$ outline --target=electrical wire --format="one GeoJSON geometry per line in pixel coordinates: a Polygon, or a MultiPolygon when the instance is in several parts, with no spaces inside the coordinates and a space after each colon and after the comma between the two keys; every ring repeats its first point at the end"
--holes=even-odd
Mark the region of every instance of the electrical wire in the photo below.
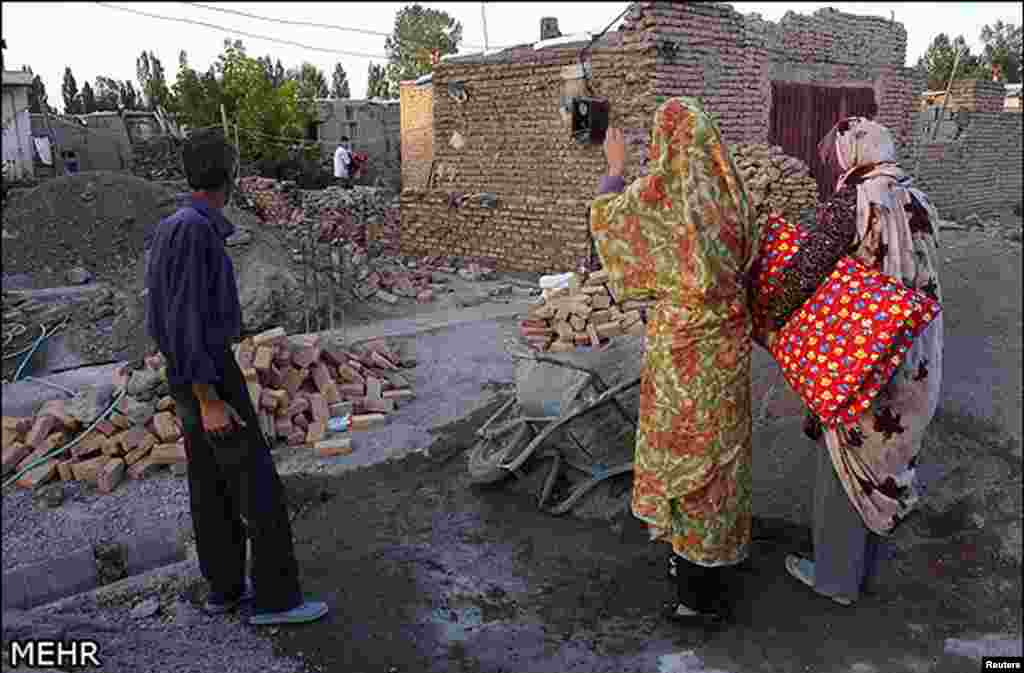
{"type": "Polygon", "coordinates": [[[372,54],[319,47],[273,37],[251,33],[201,21],[183,18],[163,16],[125,7],[121,7],[102,2],[95,2],[98,6],[161,20],[195,25],[259,40],[262,40],[319,52],[370,59],[387,60],[387,55],[372,54]]]}
{"type": "Polygon", "coordinates": [[[590,85],[590,78],[586,72],[584,62],[584,54],[591,49],[595,43],[599,40],[633,8],[633,2],[630,2],[626,9],[610,22],[606,27],[593,37],[591,38],[590,42],[581,49],[578,55],[578,61],[581,68],[584,72],[584,78],[589,94],[594,95],[590,85]]]}
{"type": "MultiPolygon", "coordinates": [[[[391,33],[360,28],[341,26],[340,25],[301,21],[262,16],[233,9],[218,7],[196,2],[182,2],[181,4],[189,5],[213,11],[264,21],[286,25],[309,27],[355,33],[377,37],[394,38],[391,33]]],[[[458,46],[470,49],[486,49],[482,45],[462,44],[458,46]]],[[[490,47],[490,49],[504,49],[509,47],[490,47]]]]}

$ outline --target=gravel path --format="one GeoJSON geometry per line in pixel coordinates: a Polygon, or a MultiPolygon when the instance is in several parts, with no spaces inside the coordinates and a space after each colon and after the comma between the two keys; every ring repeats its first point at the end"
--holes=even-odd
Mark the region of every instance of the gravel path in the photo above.
{"type": "Polygon", "coordinates": [[[164,526],[179,530],[191,530],[187,482],[166,472],[141,481],[125,481],[113,493],[106,495],[98,494],[94,487],[77,482],[64,482],[65,498],[61,506],[50,510],[27,490],[12,489],[4,493],[2,512],[2,551],[4,572],[19,565],[57,558],[70,550],[99,543],[110,543],[164,526]]]}
{"type": "Polygon", "coordinates": [[[180,673],[299,673],[304,670],[303,662],[294,658],[275,658],[271,642],[263,632],[241,624],[239,616],[209,617],[196,608],[191,601],[167,596],[162,601],[160,612],[150,617],[140,618],[132,616],[132,609],[148,598],[140,598],[136,604],[80,612],[74,616],[102,620],[120,628],[115,632],[99,636],[100,658],[105,673],[180,673]]]}
{"type": "MultiPolygon", "coordinates": [[[[123,593],[110,594],[99,600],[90,597],[77,607],[53,612],[4,611],[3,632],[5,641],[33,637],[68,641],[80,638],[94,639],[98,645],[97,657],[104,673],[300,673],[308,669],[298,657],[276,657],[269,637],[276,629],[257,630],[242,623],[242,613],[217,617],[207,616],[197,607],[202,596],[197,575],[154,588],[146,585],[136,586],[123,593]]],[[[10,669],[6,659],[0,669],[5,673],[24,673],[25,669],[10,669]]]]}

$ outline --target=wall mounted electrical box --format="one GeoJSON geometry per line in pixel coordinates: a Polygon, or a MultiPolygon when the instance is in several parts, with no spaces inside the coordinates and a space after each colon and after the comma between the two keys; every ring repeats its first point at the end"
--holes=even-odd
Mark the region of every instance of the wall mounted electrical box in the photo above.
{"type": "Polygon", "coordinates": [[[604,142],[608,126],[610,106],[606,99],[579,97],[571,98],[572,133],[574,140],[581,144],[600,144],[604,142]]]}

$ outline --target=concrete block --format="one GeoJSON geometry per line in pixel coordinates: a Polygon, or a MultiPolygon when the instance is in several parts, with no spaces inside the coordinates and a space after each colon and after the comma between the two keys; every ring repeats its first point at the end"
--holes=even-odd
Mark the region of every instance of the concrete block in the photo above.
{"type": "Polygon", "coordinates": [[[185,556],[184,547],[181,543],[177,529],[171,526],[161,527],[144,534],[120,541],[123,546],[126,566],[126,574],[132,575],[148,571],[154,568],[184,560],[185,556]]]}

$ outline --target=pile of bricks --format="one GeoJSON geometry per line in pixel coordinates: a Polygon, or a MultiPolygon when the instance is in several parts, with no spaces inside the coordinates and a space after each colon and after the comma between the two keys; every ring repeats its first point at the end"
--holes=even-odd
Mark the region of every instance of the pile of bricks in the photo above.
{"type": "Polygon", "coordinates": [[[115,412],[106,420],[100,421],[92,431],[82,436],[72,445],[73,436],[82,429],[83,423],[69,413],[63,400],[53,400],[45,403],[34,417],[3,417],[3,473],[20,472],[61,446],[71,446],[21,476],[16,482],[19,487],[32,489],[57,478],[68,481],[84,481],[92,483],[103,493],[110,493],[125,478],[141,479],[164,466],[187,463],[180,424],[162,401],[162,409],[143,424],[135,424],[127,415],[115,412]]]}
{"type": "Polygon", "coordinates": [[[397,403],[414,396],[410,383],[400,370],[407,365],[381,341],[370,342],[358,353],[325,343],[314,335],[304,335],[289,339],[283,328],[276,328],[242,341],[236,349],[236,358],[244,375],[264,432],[268,437],[281,439],[291,446],[310,445],[323,456],[350,452],[351,446],[342,440],[326,440],[329,418],[348,416],[351,430],[365,430],[386,419],[386,414],[393,412],[397,403]]]}
{"type": "MultiPolygon", "coordinates": [[[[273,444],[280,440],[294,447],[308,445],[321,457],[344,455],[352,452],[351,437],[343,431],[331,432],[328,424],[332,418],[348,418],[347,430],[365,430],[384,421],[400,401],[414,397],[409,380],[399,371],[412,363],[403,361],[380,340],[364,345],[358,353],[326,344],[309,335],[290,338],[280,327],[244,340],[234,349],[263,431],[273,444]]],[[[167,395],[158,401],[155,412],[139,424],[131,419],[132,398],[123,398],[118,408],[90,432],[74,437],[85,427],[82,419],[74,417],[63,399],[46,402],[34,417],[2,417],[3,475],[23,470],[61,446],[69,447],[18,478],[17,486],[33,489],[55,479],[93,483],[101,493],[111,493],[124,478],[141,479],[168,465],[180,470],[187,464],[182,427],[173,399],[167,395]]],[[[149,369],[163,368],[161,356],[146,358],[149,369]]]]}
{"type": "Polygon", "coordinates": [[[818,196],[817,184],[806,163],[796,158],[785,155],[780,147],[761,144],[735,144],[732,149],[736,166],[743,178],[748,195],[757,214],[758,222],[763,225],[771,212],[779,213],[788,221],[797,223],[805,212],[816,207],[818,196]]]}
{"type": "Polygon", "coordinates": [[[608,343],[612,338],[625,335],[644,335],[646,310],[652,302],[638,301],[626,301],[618,305],[606,285],[607,271],[595,271],[583,277],[573,273],[568,287],[545,291],[545,295],[541,302],[530,309],[525,320],[520,323],[520,332],[527,344],[539,351],[568,352],[580,347],[598,347],[608,343]]]}
{"type": "Polygon", "coordinates": [[[172,136],[159,136],[153,138],[136,140],[132,145],[132,170],[133,174],[144,179],[165,181],[185,179],[182,161],[182,142],[172,136]]]}

